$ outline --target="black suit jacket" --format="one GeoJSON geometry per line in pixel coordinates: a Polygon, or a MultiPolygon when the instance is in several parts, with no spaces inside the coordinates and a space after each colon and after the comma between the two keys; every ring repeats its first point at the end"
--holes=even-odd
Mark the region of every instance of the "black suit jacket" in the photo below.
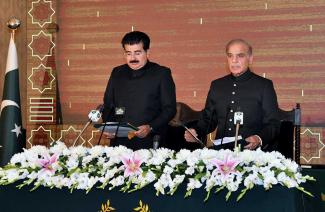
{"type": "MultiPolygon", "coordinates": [[[[107,85],[104,97],[104,104],[103,121],[117,121],[116,116],[114,116],[114,109],[117,107],[125,107],[125,114],[120,121],[129,123],[135,126],[138,126],[148,124],[153,128],[153,132],[160,135],[162,136],[162,144],[166,131],[168,122],[173,118],[176,112],[176,102],[175,85],[171,75],[170,69],[148,61],[144,67],[136,71],[129,68],[127,64],[122,65],[114,68],[107,85]]],[[[152,140],[153,134],[152,132],[149,136],[143,139],[138,138],[134,138],[130,140],[120,138],[113,140],[113,145],[117,145],[121,144],[133,149],[150,148],[152,147],[152,140]]]]}
{"type": "Polygon", "coordinates": [[[214,80],[211,84],[202,116],[197,125],[196,129],[200,135],[203,135],[212,132],[217,126],[217,133],[216,138],[229,137],[235,136],[235,125],[233,120],[235,111],[239,111],[243,112],[244,118],[243,117],[244,122],[241,127],[240,125],[239,134],[246,138],[252,135],[257,135],[261,137],[264,146],[271,142],[279,132],[280,124],[278,117],[278,106],[276,94],[273,85],[272,81],[259,76],[248,70],[239,77],[235,77],[230,74],[224,77],[214,80]]]}

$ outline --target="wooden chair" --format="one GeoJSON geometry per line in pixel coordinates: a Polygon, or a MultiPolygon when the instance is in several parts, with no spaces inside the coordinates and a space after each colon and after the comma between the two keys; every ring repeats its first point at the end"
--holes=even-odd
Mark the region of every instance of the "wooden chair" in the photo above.
{"type": "Polygon", "coordinates": [[[186,104],[181,102],[177,102],[176,108],[177,110],[176,114],[173,119],[169,122],[169,125],[167,130],[166,143],[166,147],[172,149],[176,151],[178,151],[181,149],[188,149],[193,150],[199,148],[200,148],[200,144],[196,143],[189,143],[185,141],[184,136],[185,129],[181,126],[181,122],[182,123],[189,127],[193,126],[197,121],[200,117],[201,111],[196,111],[186,104]]]}
{"type": "Polygon", "coordinates": [[[267,151],[274,150],[278,151],[288,158],[290,158],[297,162],[299,165],[300,159],[300,139],[301,117],[301,110],[300,105],[301,104],[297,103],[295,108],[289,111],[286,111],[279,108],[279,118],[281,122],[281,126],[279,135],[278,136],[275,140],[273,144],[266,148],[267,151]]]}

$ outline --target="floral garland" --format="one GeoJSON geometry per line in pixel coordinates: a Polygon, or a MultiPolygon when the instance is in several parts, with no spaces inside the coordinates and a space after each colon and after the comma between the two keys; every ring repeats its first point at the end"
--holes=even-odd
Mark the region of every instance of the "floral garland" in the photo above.
{"type": "Polygon", "coordinates": [[[277,152],[264,152],[259,149],[255,151],[245,150],[241,152],[226,150],[199,149],[194,151],[184,150],[177,152],[165,148],[133,151],[122,146],[116,147],[109,147],[97,146],[90,148],[80,146],[67,148],[64,143],[58,141],[51,147],[35,146],[13,156],[9,164],[0,169],[0,185],[6,185],[18,181],[22,181],[18,188],[28,185],[33,185],[33,191],[40,186],[61,188],[66,187],[72,191],[76,189],[82,189],[88,192],[95,187],[105,189],[107,186],[110,190],[118,186],[122,192],[132,192],[152,183],[156,191],[156,195],[163,194],[173,194],[181,183],[187,183],[187,191],[185,197],[190,196],[193,190],[203,187],[207,193],[205,202],[209,197],[214,188],[216,192],[227,189],[226,201],[242,184],[243,188],[238,196],[237,201],[241,199],[245,193],[257,185],[262,186],[267,190],[278,184],[290,188],[294,187],[311,196],[313,195],[299,185],[307,180],[315,181],[313,177],[301,175],[297,164],[277,152]]]}

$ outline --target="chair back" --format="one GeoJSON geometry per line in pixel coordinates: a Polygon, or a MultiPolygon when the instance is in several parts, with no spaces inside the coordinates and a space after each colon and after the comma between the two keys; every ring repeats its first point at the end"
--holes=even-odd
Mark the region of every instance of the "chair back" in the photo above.
{"type": "Polygon", "coordinates": [[[289,111],[286,111],[279,108],[279,118],[281,122],[281,126],[279,135],[275,142],[275,144],[274,149],[278,151],[288,158],[290,158],[297,162],[299,165],[300,159],[300,139],[301,117],[301,110],[300,105],[301,104],[297,103],[295,108],[289,111]]]}
{"type": "Polygon", "coordinates": [[[190,127],[195,125],[200,117],[201,111],[196,111],[186,104],[181,102],[177,102],[176,107],[176,114],[173,119],[169,122],[167,130],[166,143],[166,147],[173,150],[178,151],[181,149],[188,149],[193,150],[199,148],[201,148],[200,144],[196,143],[192,143],[186,142],[184,138],[184,134],[185,130],[181,124],[181,123],[185,125],[190,128],[190,127]]]}

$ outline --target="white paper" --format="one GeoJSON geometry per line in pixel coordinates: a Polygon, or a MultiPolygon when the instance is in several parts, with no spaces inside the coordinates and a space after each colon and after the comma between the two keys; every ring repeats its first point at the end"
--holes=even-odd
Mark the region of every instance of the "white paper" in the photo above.
{"type": "MultiPolygon", "coordinates": [[[[223,140],[221,139],[217,139],[213,141],[213,144],[217,146],[220,145],[221,145],[221,140],[222,140],[222,144],[225,144],[230,143],[235,141],[235,137],[224,137],[223,140]]],[[[242,138],[242,137],[240,134],[238,137],[238,140],[241,140],[242,138]]]]}

